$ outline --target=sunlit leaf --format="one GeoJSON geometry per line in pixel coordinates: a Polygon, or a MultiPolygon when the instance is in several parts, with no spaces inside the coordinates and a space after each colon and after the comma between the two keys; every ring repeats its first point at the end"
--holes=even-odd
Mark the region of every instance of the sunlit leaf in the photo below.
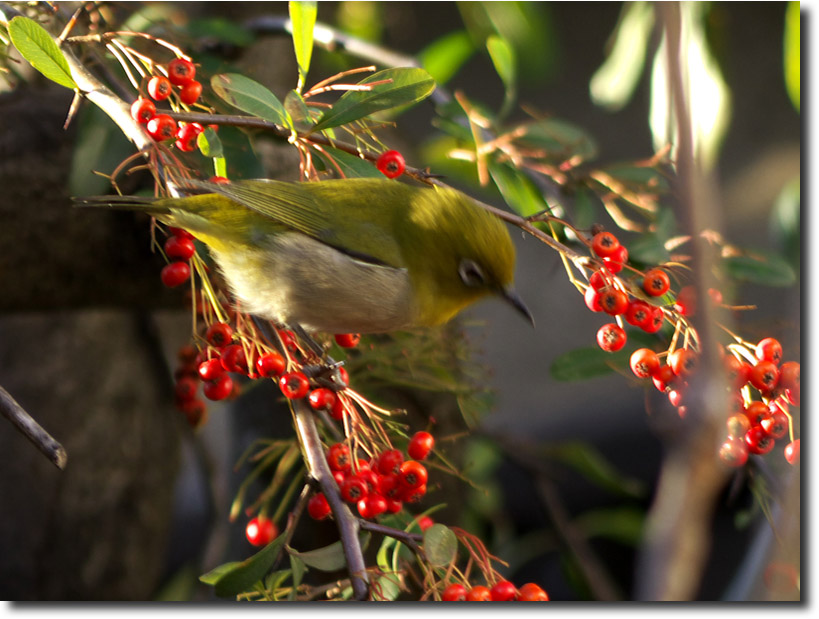
{"type": "Polygon", "coordinates": [[[418,54],[418,58],[421,65],[432,77],[439,84],[444,84],[450,80],[470,57],[474,52],[475,48],[468,33],[464,30],[459,30],[450,33],[434,41],[418,54]]]}
{"type": "Polygon", "coordinates": [[[547,206],[542,196],[533,183],[521,170],[502,163],[490,162],[489,171],[492,178],[504,199],[513,210],[524,217],[536,214],[546,210],[547,206]]]}
{"type": "Polygon", "coordinates": [[[496,71],[507,89],[514,89],[516,82],[516,75],[515,56],[514,51],[510,44],[502,37],[496,35],[492,35],[487,38],[486,46],[496,71]]]}
{"type": "Polygon", "coordinates": [[[349,90],[330,109],[326,110],[312,130],[321,130],[342,125],[365,117],[373,113],[413,104],[429,96],[435,88],[435,82],[427,72],[419,68],[395,68],[378,72],[362,80],[358,85],[366,85],[379,82],[367,90],[349,90]]]}
{"type": "Polygon", "coordinates": [[[73,89],[77,87],[72,77],[68,63],[62,52],[47,31],[35,21],[23,16],[18,16],[11,19],[8,23],[8,30],[12,42],[22,57],[47,78],[69,89],[73,89]]]}
{"type": "Polygon", "coordinates": [[[801,101],[800,97],[801,89],[801,72],[800,21],[801,17],[800,8],[800,2],[788,2],[786,13],[784,41],[784,60],[785,82],[788,95],[796,109],[800,111],[801,101]]]}
{"type": "Polygon", "coordinates": [[[317,11],[317,1],[290,1],[288,5],[292,29],[292,34],[299,75],[299,84],[297,90],[301,91],[305,83],[306,77],[310,66],[313,47],[313,32],[315,24],[317,11]]]}
{"type": "Polygon", "coordinates": [[[211,79],[212,88],[217,95],[231,105],[241,110],[265,120],[292,128],[292,122],[283,105],[273,93],[265,87],[257,82],[240,74],[230,73],[214,75],[211,79]]]}
{"type": "Polygon", "coordinates": [[[224,156],[222,144],[215,130],[210,127],[206,127],[197,137],[197,146],[204,156],[215,158],[224,156]]]}
{"type": "Polygon", "coordinates": [[[434,567],[443,567],[449,565],[455,558],[457,551],[458,541],[453,531],[444,525],[436,522],[423,533],[423,544],[424,552],[429,563],[434,567]]]}

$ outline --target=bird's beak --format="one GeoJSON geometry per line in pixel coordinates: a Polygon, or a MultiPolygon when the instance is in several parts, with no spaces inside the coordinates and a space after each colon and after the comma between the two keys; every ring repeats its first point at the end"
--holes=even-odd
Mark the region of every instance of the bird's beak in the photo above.
{"type": "Polygon", "coordinates": [[[535,327],[535,322],[531,313],[525,304],[515,291],[511,288],[501,289],[501,297],[506,301],[527,319],[531,323],[532,327],[535,327]]]}

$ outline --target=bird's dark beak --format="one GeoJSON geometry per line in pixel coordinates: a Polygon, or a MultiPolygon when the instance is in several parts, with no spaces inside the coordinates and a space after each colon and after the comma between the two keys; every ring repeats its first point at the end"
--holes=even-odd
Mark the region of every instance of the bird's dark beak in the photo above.
{"type": "Polygon", "coordinates": [[[535,327],[535,322],[531,313],[523,301],[513,289],[508,288],[506,289],[502,289],[500,293],[502,298],[506,301],[527,319],[531,323],[532,327],[535,327]]]}

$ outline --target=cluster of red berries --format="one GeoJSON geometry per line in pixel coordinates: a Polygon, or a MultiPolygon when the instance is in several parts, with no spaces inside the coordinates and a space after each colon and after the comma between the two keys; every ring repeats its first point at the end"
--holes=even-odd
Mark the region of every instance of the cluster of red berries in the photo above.
{"type": "MultiPolygon", "coordinates": [[[[398,513],[405,503],[418,502],[427,492],[428,471],[420,461],[425,459],[434,447],[434,438],[428,432],[420,431],[411,438],[407,447],[407,460],[399,449],[388,449],[368,460],[354,458],[346,443],[336,443],[329,448],[326,457],[343,499],[355,505],[361,518],[372,519],[384,513],[398,513]]],[[[332,511],[323,492],[311,496],[307,506],[308,512],[313,519],[320,520],[328,517],[332,511]]]]}
{"type": "Polygon", "coordinates": [[[265,546],[278,536],[279,532],[278,528],[274,522],[268,518],[261,516],[257,516],[250,520],[246,526],[245,532],[247,541],[254,546],[265,546]]]}
{"type": "Polygon", "coordinates": [[[405,167],[405,161],[400,152],[394,150],[390,150],[381,154],[376,161],[376,167],[380,172],[389,178],[395,178],[403,174],[405,167]]]}
{"type": "Polygon", "coordinates": [[[489,587],[481,585],[469,587],[459,583],[455,583],[446,587],[441,596],[442,601],[549,601],[549,596],[539,585],[530,582],[523,585],[518,589],[511,581],[502,580],[489,587]]]}
{"type": "Polygon", "coordinates": [[[167,114],[158,113],[154,101],[158,102],[168,99],[174,93],[174,86],[178,87],[177,97],[182,104],[193,105],[199,98],[202,91],[202,84],[194,79],[196,71],[193,63],[184,58],[176,58],[166,65],[168,76],[156,75],[150,78],[147,84],[147,91],[150,98],[140,97],[131,105],[131,116],[136,122],[146,125],[146,130],[153,139],[160,141],[174,139],[176,148],[185,152],[195,151],[198,135],[205,129],[198,123],[178,123],[167,114]]]}
{"type": "Polygon", "coordinates": [[[191,272],[189,261],[196,251],[195,243],[191,234],[183,229],[175,228],[169,228],[170,235],[164,243],[163,250],[169,262],[162,270],[160,274],[161,281],[166,287],[173,288],[185,283],[190,278],[191,272]]]}

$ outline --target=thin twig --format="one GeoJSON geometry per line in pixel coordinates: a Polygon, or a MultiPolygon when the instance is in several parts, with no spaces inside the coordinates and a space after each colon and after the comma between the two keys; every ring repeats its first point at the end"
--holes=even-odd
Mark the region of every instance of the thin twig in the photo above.
{"type": "Polygon", "coordinates": [[[416,555],[425,560],[425,553],[418,543],[423,540],[423,536],[398,529],[367,520],[360,520],[359,525],[362,529],[381,534],[395,539],[409,547],[416,555]]]}
{"type": "Polygon", "coordinates": [[[57,441],[30,416],[3,387],[0,387],[0,412],[56,466],[61,470],[65,468],[67,461],[67,453],[61,444],[57,441]]]}

